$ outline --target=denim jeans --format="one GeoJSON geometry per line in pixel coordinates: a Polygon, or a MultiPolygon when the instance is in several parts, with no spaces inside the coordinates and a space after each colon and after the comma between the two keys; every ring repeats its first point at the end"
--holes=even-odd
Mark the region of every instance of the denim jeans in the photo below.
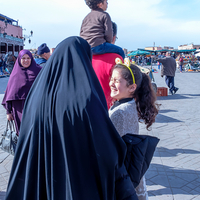
{"type": "Polygon", "coordinates": [[[180,72],[182,72],[182,65],[179,65],[180,69],[180,72]]]}
{"type": "Polygon", "coordinates": [[[110,53],[116,53],[120,55],[120,57],[121,55],[124,60],[125,56],[124,52],[122,48],[113,44],[105,42],[105,43],[102,44],[95,47],[91,48],[93,55],[101,54],[110,53]]]}
{"type": "Polygon", "coordinates": [[[165,81],[170,91],[173,92],[175,88],[174,85],[174,77],[172,76],[165,76],[165,81]]]}
{"type": "Polygon", "coordinates": [[[0,75],[3,75],[2,65],[1,67],[0,65],[0,75]]]}

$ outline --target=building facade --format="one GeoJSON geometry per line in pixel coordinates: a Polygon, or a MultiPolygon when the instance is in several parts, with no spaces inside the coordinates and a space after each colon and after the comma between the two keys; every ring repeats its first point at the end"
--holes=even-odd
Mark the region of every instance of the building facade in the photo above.
{"type": "Polygon", "coordinates": [[[24,42],[22,34],[22,27],[19,26],[17,21],[1,14],[0,15],[0,56],[2,55],[6,55],[7,53],[11,53],[16,56],[18,55],[19,51],[23,50],[24,42]]]}
{"type": "Polygon", "coordinates": [[[160,47],[153,46],[155,47],[145,47],[145,50],[152,50],[153,51],[158,50],[162,50],[162,47],[158,46],[160,47]]]}
{"type": "Polygon", "coordinates": [[[174,50],[174,47],[168,46],[164,46],[163,49],[174,50]]]}
{"type": "Polygon", "coordinates": [[[191,49],[200,49],[200,45],[189,44],[186,44],[178,46],[178,50],[182,50],[191,49]]]}

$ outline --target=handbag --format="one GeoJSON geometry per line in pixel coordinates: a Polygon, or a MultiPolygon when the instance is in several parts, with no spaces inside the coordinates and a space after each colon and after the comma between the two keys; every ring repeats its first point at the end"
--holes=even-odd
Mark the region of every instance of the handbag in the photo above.
{"type": "Polygon", "coordinates": [[[145,135],[125,134],[122,138],[126,144],[127,148],[127,152],[125,160],[125,166],[133,184],[135,188],[139,185],[141,179],[144,175],[148,169],[150,164],[153,157],[154,152],[159,141],[160,140],[156,137],[145,135]]]}
{"type": "Polygon", "coordinates": [[[9,121],[8,119],[6,129],[2,135],[2,137],[0,141],[0,148],[4,151],[10,154],[14,155],[15,150],[18,139],[18,136],[15,130],[15,127],[13,121],[9,121]]]}

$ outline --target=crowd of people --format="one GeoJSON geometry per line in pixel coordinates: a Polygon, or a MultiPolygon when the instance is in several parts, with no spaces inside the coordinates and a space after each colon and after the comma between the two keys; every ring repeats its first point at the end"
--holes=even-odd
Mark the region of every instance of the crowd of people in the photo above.
{"type": "Polygon", "coordinates": [[[140,55],[138,56],[130,57],[131,62],[133,62],[137,64],[138,65],[142,66],[146,66],[151,65],[153,61],[151,56],[149,54],[148,56],[144,55],[140,55]]]}
{"type": "Polygon", "coordinates": [[[199,63],[198,62],[198,58],[195,57],[194,54],[188,54],[180,53],[176,54],[173,52],[169,51],[165,53],[158,53],[155,55],[154,53],[149,56],[150,55],[146,56],[145,55],[130,57],[130,59],[132,63],[136,63],[141,66],[147,66],[147,68],[151,68],[146,65],[151,65],[152,70],[160,70],[161,76],[161,78],[165,76],[165,80],[166,84],[169,89],[169,94],[174,95],[180,89],[176,87],[174,82],[176,70],[179,69],[180,73],[190,70],[192,71],[195,70],[200,71],[199,63]]]}
{"type": "Polygon", "coordinates": [[[93,69],[91,59],[91,50],[89,44],[83,39],[79,37],[70,37],[60,43],[42,70],[35,62],[28,50],[22,50],[19,55],[9,81],[4,98],[3,103],[8,112],[10,107],[20,106],[20,109],[14,108],[10,111],[13,117],[16,117],[15,111],[23,111],[19,134],[19,139],[16,150],[8,187],[6,199],[13,199],[17,194],[20,199],[51,199],[55,197],[61,199],[105,199],[148,199],[144,175],[136,188],[135,188],[124,165],[124,161],[126,154],[126,148],[123,141],[119,138],[127,133],[132,134],[139,134],[138,125],[138,120],[143,119],[148,129],[155,120],[158,110],[155,101],[155,94],[151,87],[150,80],[146,74],[143,74],[137,66],[120,63],[116,63],[110,82],[111,96],[115,100],[115,104],[110,108],[109,113],[103,91],[93,69]],[[28,83],[22,80],[28,77],[33,79],[28,83]],[[20,75],[20,83],[16,84],[17,77],[16,74],[20,75]],[[8,94],[11,94],[19,99],[11,99],[8,94]],[[123,125],[124,129],[119,129],[119,123],[123,125]],[[123,113],[124,117],[120,117],[120,113],[123,113]],[[133,124],[127,123],[123,123],[128,121],[133,124]],[[12,87],[17,89],[13,91],[12,87]],[[16,101],[14,105],[12,101],[16,101]]]}
{"type": "Polygon", "coordinates": [[[145,180],[145,173],[149,165],[158,141],[155,137],[139,135],[139,122],[144,123],[148,131],[154,122],[160,106],[156,103],[156,95],[152,87],[150,78],[126,58],[121,47],[115,45],[117,34],[117,25],[111,21],[109,14],[105,12],[108,4],[106,0],[85,0],[91,11],[84,19],[81,28],[80,35],[67,38],[58,44],[50,57],[50,51],[45,43],[39,46],[37,52],[38,58],[35,59],[29,50],[20,51],[11,74],[9,80],[2,103],[6,110],[8,120],[14,120],[19,138],[16,149],[5,200],[19,199],[40,200],[48,199],[85,200],[149,200],[145,180]],[[131,152],[127,153],[126,138],[129,137],[134,141],[141,141],[136,147],[135,142],[131,143],[131,152]]]}
{"type": "Polygon", "coordinates": [[[8,53],[4,56],[0,56],[0,76],[7,75],[11,74],[13,68],[16,60],[16,58],[12,53],[8,53]]]}
{"type": "MultiPolygon", "coordinates": [[[[176,60],[176,66],[180,71],[181,74],[184,71],[182,70],[187,71],[187,69],[193,69],[195,68],[195,65],[199,66],[200,57],[194,57],[196,56],[192,53],[188,54],[182,53],[175,53],[171,51],[169,51],[170,55],[176,60]],[[185,67],[186,69],[184,69],[185,67]]],[[[156,55],[153,53],[149,55],[141,55],[133,56],[129,57],[131,61],[137,64],[138,65],[142,66],[155,65],[153,66],[157,65],[159,70],[161,69],[162,63],[158,62],[155,58],[155,56],[159,58],[163,58],[166,57],[166,53],[168,52],[156,52],[156,55]]]]}
{"type": "MultiPolygon", "coordinates": [[[[17,59],[17,57],[10,52],[4,56],[0,56],[0,76],[9,76],[11,73],[14,67],[15,63],[17,59]]],[[[35,53],[36,54],[31,56],[35,59],[35,61],[36,63],[42,67],[44,67],[46,63],[50,56],[50,50],[46,43],[44,43],[40,45],[35,53]]]]}

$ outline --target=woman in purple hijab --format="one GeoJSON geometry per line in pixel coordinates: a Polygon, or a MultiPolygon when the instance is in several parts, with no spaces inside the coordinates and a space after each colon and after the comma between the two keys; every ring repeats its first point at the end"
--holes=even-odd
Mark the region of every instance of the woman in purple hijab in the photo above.
{"type": "Polygon", "coordinates": [[[2,103],[2,104],[7,111],[7,119],[10,120],[14,120],[16,128],[17,134],[19,134],[19,132],[22,116],[23,109],[26,98],[31,87],[34,81],[41,69],[42,68],[38,65],[37,65],[30,51],[26,50],[21,50],[16,61],[12,72],[9,79],[4,97],[2,103]]]}

